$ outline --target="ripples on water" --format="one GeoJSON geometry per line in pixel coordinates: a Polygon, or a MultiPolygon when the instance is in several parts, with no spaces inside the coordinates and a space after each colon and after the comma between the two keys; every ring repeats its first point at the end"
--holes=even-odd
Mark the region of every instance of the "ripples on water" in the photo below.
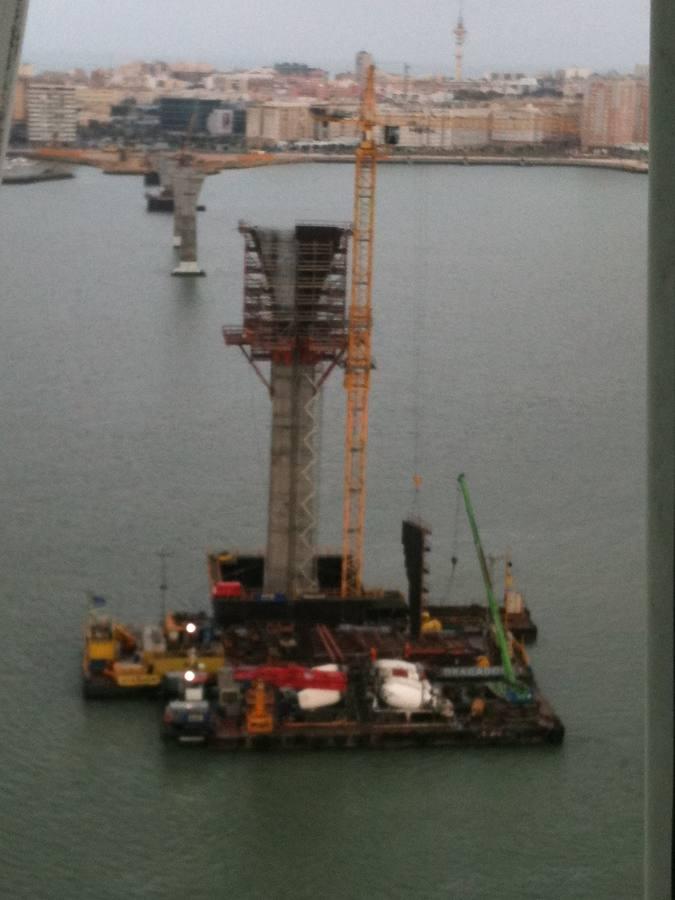
{"type": "MultiPolygon", "coordinates": [[[[455,477],[466,471],[488,551],[513,550],[514,565],[541,631],[532,657],[539,681],[568,727],[562,749],[229,756],[163,748],[158,738],[159,710],[141,704],[84,706],[79,695],[80,632],[86,589],[104,593],[119,614],[139,619],[158,615],[158,548],[170,547],[170,600],[194,609],[206,604],[205,547],[263,545],[270,401],[240,355],[222,348],[219,326],[241,319],[242,244],[236,222],[286,226],[297,219],[350,220],[352,169],[308,166],[224,173],[206,181],[199,231],[200,257],[209,277],[194,282],[171,279],[170,221],[144,213],[140,181],[81,170],[76,180],[1,191],[3,297],[0,480],[4,502],[3,559],[8,713],[1,718],[3,891],[16,898],[350,898],[627,898],[639,897],[642,841],[643,619],[644,601],[645,179],[619,173],[552,169],[382,168],[378,184],[374,345],[366,572],[369,583],[403,585],[399,520],[412,508],[412,473],[422,472],[421,514],[433,524],[432,593],[439,598],[481,598],[480,578],[464,519],[455,535],[455,477]],[[451,582],[449,558],[456,547],[461,562],[451,582]]],[[[321,542],[339,540],[343,399],[340,377],[334,374],[325,390],[321,542]]]]}

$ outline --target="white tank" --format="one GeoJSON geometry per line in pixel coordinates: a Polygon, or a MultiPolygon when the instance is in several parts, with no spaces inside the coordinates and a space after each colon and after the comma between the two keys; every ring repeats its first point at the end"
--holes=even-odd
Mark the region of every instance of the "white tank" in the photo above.
{"type": "Polygon", "coordinates": [[[312,688],[307,688],[299,691],[297,695],[298,703],[302,710],[308,711],[334,705],[340,701],[341,695],[340,691],[312,688]]]}
{"type": "Polygon", "coordinates": [[[377,672],[380,677],[391,677],[395,671],[397,677],[405,677],[420,680],[420,675],[419,670],[416,664],[404,660],[390,659],[379,659],[375,661],[375,667],[377,672]],[[407,674],[403,675],[404,671],[407,674]]]}
{"type": "MultiPolygon", "coordinates": [[[[297,695],[299,705],[302,710],[309,711],[325,707],[334,705],[340,701],[342,695],[340,691],[314,688],[306,688],[299,691],[297,695]]],[[[329,663],[313,667],[312,668],[318,671],[331,672],[338,672],[339,668],[337,664],[329,663]]]]}
{"type": "Polygon", "coordinates": [[[418,710],[430,704],[433,696],[430,683],[425,679],[420,680],[416,678],[392,676],[383,679],[379,687],[379,692],[382,700],[390,707],[407,711],[413,711],[418,710]]]}

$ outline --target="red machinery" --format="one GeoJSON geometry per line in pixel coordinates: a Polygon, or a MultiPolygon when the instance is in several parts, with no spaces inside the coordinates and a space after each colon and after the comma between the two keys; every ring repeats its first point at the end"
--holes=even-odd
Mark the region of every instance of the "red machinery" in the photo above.
{"type": "Polygon", "coordinates": [[[307,688],[338,691],[342,692],[346,690],[347,684],[347,675],[343,672],[307,668],[294,664],[286,666],[271,666],[265,665],[254,667],[247,667],[239,668],[234,671],[234,679],[238,681],[261,682],[280,688],[284,687],[300,690],[307,688]]]}

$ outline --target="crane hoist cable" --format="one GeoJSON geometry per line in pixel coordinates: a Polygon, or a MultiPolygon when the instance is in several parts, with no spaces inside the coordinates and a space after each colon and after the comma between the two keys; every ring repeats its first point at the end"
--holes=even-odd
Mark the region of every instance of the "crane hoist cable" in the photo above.
{"type": "MultiPolygon", "coordinates": [[[[425,326],[425,302],[428,296],[428,266],[415,247],[414,259],[407,264],[414,269],[414,282],[417,288],[414,292],[412,301],[407,305],[412,318],[408,332],[412,339],[412,388],[413,460],[413,491],[412,504],[413,514],[419,517],[422,513],[422,502],[421,489],[423,481],[422,470],[422,457],[424,421],[422,350],[425,326]]],[[[428,247],[428,190],[418,190],[416,194],[416,233],[420,238],[422,246],[428,247]]],[[[423,179],[429,174],[423,167],[417,178],[423,179]]]]}
{"type": "Polygon", "coordinates": [[[447,584],[447,600],[450,601],[453,588],[457,565],[458,564],[459,522],[461,502],[462,497],[459,485],[456,485],[456,497],[452,537],[452,548],[450,561],[451,565],[450,575],[447,584]]]}

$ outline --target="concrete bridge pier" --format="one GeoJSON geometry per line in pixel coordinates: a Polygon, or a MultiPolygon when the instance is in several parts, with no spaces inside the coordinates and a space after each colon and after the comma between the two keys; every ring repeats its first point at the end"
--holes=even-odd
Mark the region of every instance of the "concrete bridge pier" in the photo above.
{"type": "Polygon", "coordinates": [[[187,165],[180,165],[176,168],[173,180],[174,206],[174,244],[179,250],[179,264],[171,273],[175,276],[205,276],[205,271],[198,265],[197,256],[196,216],[198,197],[204,177],[203,173],[199,172],[187,165]]]}

